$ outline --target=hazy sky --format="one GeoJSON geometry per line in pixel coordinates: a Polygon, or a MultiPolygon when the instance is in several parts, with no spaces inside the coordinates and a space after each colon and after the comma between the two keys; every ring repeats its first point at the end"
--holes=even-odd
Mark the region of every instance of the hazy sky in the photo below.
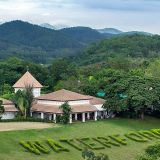
{"type": "Polygon", "coordinates": [[[70,26],[89,26],[95,28],[114,27],[125,31],[134,30],[146,31],[154,33],[160,33],[160,0],[0,0],[0,21],[8,21],[17,19],[27,21],[38,24],[43,23],[49,23],[53,25],[60,24],[64,24],[70,26]]]}

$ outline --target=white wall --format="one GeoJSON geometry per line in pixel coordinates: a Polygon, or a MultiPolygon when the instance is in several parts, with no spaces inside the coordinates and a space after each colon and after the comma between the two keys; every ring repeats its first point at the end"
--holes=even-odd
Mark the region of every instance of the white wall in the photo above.
{"type": "Polygon", "coordinates": [[[41,88],[35,88],[34,87],[33,92],[34,97],[39,97],[41,94],[41,88]]]}
{"type": "MultiPolygon", "coordinates": [[[[41,88],[33,88],[33,96],[35,97],[39,97],[41,94],[41,88]]],[[[15,88],[15,93],[19,90],[23,91],[25,89],[23,88],[15,88]]]]}
{"type": "Polygon", "coordinates": [[[99,111],[106,111],[104,110],[106,109],[102,108],[103,104],[98,104],[100,105],[94,105],[98,110],[99,111]]]}
{"type": "MultiPolygon", "coordinates": [[[[60,106],[66,102],[54,101],[40,100],[38,100],[37,103],[40,104],[51,105],[55,105],[60,106]]],[[[84,105],[82,104],[88,104],[91,102],[88,100],[81,100],[77,101],[69,101],[68,104],[72,106],[73,105],[82,105],[80,104],[84,105]]]]}
{"type": "Polygon", "coordinates": [[[2,119],[14,119],[16,115],[16,112],[4,112],[6,113],[2,114],[2,119]]]}

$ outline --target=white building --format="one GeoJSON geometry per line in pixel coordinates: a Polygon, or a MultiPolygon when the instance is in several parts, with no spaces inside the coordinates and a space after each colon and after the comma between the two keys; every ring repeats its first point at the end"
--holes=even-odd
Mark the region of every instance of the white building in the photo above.
{"type": "Polygon", "coordinates": [[[34,118],[48,119],[56,122],[56,116],[61,114],[62,116],[63,112],[60,108],[60,106],[66,102],[70,105],[72,110],[70,116],[70,124],[74,121],[80,120],[80,121],[84,122],[87,120],[97,120],[97,118],[105,118],[106,116],[106,112],[102,107],[105,102],[105,100],[100,98],[90,96],[77,93],[69,91],[64,89],[51,93],[43,95],[41,95],[41,91],[42,85],[28,72],[27,72],[15,83],[14,88],[16,93],[19,90],[24,90],[27,85],[32,86],[33,86],[33,92],[35,99],[35,101],[31,109],[31,116],[36,117],[34,118]]]}
{"type": "Polygon", "coordinates": [[[40,118],[43,119],[47,119],[52,120],[56,122],[56,117],[57,115],[61,115],[64,113],[63,112],[60,108],[60,106],[66,102],[69,104],[72,110],[71,109],[70,119],[70,123],[71,123],[78,120],[84,122],[87,120],[93,120],[97,121],[97,118],[105,118],[106,112],[102,107],[105,102],[105,100],[103,99],[90,96],[84,95],[66,90],[64,89],[57,91],[52,93],[46,94],[36,98],[36,102],[32,107],[31,111],[32,111],[31,115],[34,117],[40,118]]]}
{"type": "Polygon", "coordinates": [[[15,93],[19,90],[23,90],[28,86],[34,87],[33,88],[33,93],[34,97],[39,97],[41,94],[41,88],[43,87],[31,74],[27,71],[13,86],[13,87],[15,91],[15,93]]]}
{"type": "Polygon", "coordinates": [[[14,104],[13,105],[13,101],[12,103],[11,101],[0,98],[1,102],[2,100],[2,106],[3,104],[5,111],[3,115],[2,113],[2,119],[14,119],[18,111],[14,104]]]}

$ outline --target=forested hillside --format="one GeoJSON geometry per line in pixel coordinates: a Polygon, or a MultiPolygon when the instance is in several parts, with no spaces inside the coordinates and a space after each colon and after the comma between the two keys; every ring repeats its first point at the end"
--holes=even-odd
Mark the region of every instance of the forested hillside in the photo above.
{"type": "Polygon", "coordinates": [[[79,57],[75,57],[74,61],[75,60],[77,60],[77,63],[82,64],[91,64],[99,62],[101,62],[108,59],[110,57],[115,57],[119,56],[123,57],[142,58],[148,58],[159,57],[160,55],[160,36],[156,35],[155,36],[135,35],[125,35],[127,36],[122,36],[114,37],[110,39],[104,40],[100,42],[90,45],[88,48],[83,51],[79,57]]]}
{"type": "Polygon", "coordinates": [[[49,29],[45,28],[25,22],[21,21],[14,21],[12,22],[5,23],[1,25],[0,26],[0,59],[4,59],[8,57],[15,56],[20,58],[34,61],[40,63],[44,63],[47,61],[56,57],[68,57],[68,56],[77,54],[80,50],[80,49],[84,48],[89,44],[106,38],[104,37],[107,37],[89,28],[81,27],[75,27],[74,29],[58,30],[49,29]]]}

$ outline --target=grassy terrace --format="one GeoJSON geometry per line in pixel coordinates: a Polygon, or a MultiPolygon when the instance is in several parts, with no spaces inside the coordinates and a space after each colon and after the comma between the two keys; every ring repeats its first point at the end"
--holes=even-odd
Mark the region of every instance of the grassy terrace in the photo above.
{"type": "MultiPolygon", "coordinates": [[[[119,134],[123,135],[131,131],[136,131],[144,129],[146,130],[156,128],[160,128],[160,119],[148,118],[144,121],[139,120],[123,119],[113,119],[95,122],[90,122],[63,126],[55,127],[49,129],[35,130],[16,131],[4,132],[0,132],[0,160],[82,160],[81,156],[81,152],[73,148],[66,144],[62,144],[70,149],[70,152],[66,152],[56,153],[53,151],[50,152],[50,154],[35,155],[31,153],[25,151],[25,149],[20,146],[19,143],[20,140],[42,140],[44,143],[48,138],[52,138],[56,140],[62,138],[69,138],[73,139],[78,138],[89,137],[106,136],[115,134],[119,134]]],[[[127,146],[116,147],[114,146],[111,148],[107,148],[100,150],[94,152],[100,153],[104,153],[108,154],[111,160],[134,160],[137,155],[142,152],[145,147],[157,140],[143,143],[140,143],[129,140],[127,140],[128,144],[127,146]]]]}

